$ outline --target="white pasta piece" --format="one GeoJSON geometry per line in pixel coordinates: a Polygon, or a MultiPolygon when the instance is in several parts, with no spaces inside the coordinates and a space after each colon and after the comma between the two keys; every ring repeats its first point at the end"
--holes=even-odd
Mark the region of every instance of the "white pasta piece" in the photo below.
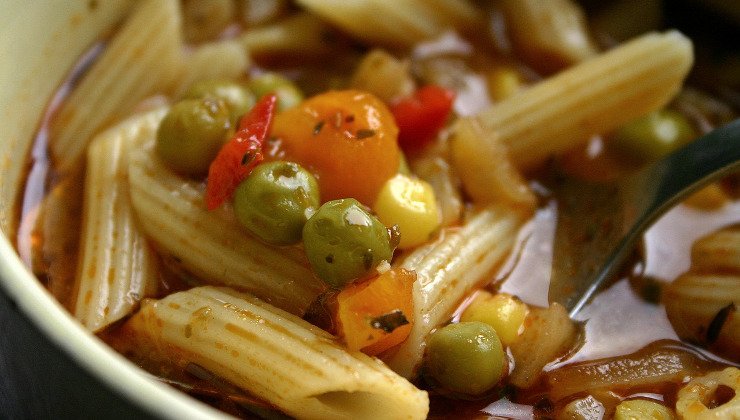
{"type": "Polygon", "coordinates": [[[678,336],[686,340],[706,346],[714,352],[734,360],[740,360],[740,317],[737,310],[740,303],[740,227],[730,226],[712,233],[696,241],[691,249],[692,263],[690,270],[677,278],[663,290],[662,299],[665,306],[667,316],[678,336]]]}
{"type": "Polygon", "coordinates": [[[314,15],[307,13],[300,13],[281,20],[276,23],[247,30],[240,37],[241,42],[254,57],[265,54],[277,55],[284,54],[294,54],[311,56],[331,53],[333,45],[331,38],[332,30],[329,26],[314,15]]]}
{"type": "Polygon", "coordinates": [[[196,43],[214,39],[232,22],[236,15],[237,11],[236,6],[233,0],[182,0],[183,32],[186,42],[191,43],[196,43]]]}
{"type": "Polygon", "coordinates": [[[404,1],[386,0],[298,0],[297,3],[308,10],[336,25],[356,37],[374,44],[405,47],[409,47],[421,41],[438,35],[447,30],[457,28],[470,30],[480,25],[480,12],[466,0],[408,0],[404,1]]]}
{"type": "Polygon", "coordinates": [[[597,54],[597,50],[588,32],[585,15],[580,7],[571,0],[504,0],[497,3],[506,16],[508,28],[516,50],[527,62],[536,67],[545,71],[557,70],[597,54]]]}
{"type": "Polygon", "coordinates": [[[238,0],[237,3],[239,13],[243,22],[248,26],[253,26],[266,23],[278,17],[288,6],[288,0],[238,0]]]}
{"type": "Polygon", "coordinates": [[[128,191],[128,154],[130,149],[143,139],[150,139],[167,110],[163,108],[128,120],[98,135],[88,148],[85,181],[80,256],[75,285],[76,297],[74,316],[91,331],[98,331],[132,312],[142,298],[156,293],[158,283],[156,258],[137,226],[128,191]]]}
{"type": "Polygon", "coordinates": [[[740,419],[740,369],[733,367],[728,367],[721,371],[712,372],[706,375],[693,379],[678,392],[678,398],[676,404],[676,411],[683,420],[735,420],[740,419]],[[734,394],[730,400],[716,407],[706,406],[719,386],[729,387],[734,394]]]}
{"type": "MultiPolygon", "coordinates": [[[[740,225],[736,225],[718,231],[696,241],[692,247],[691,254],[692,265],[691,270],[697,272],[707,272],[711,273],[724,272],[730,272],[740,275],[740,225]]],[[[737,300],[738,304],[740,304],[740,299],[737,300]]]]}
{"type": "Polygon", "coordinates": [[[183,368],[192,362],[272,404],[292,416],[303,419],[425,419],[428,409],[428,395],[386,367],[383,363],[360,352],[349,352],[330,334],[295,316],[271,306],[250,295],[237,293],[225,288],[201,287],[171,295],[157,302],[147,301],[139,312],[124,327],[134,334],[139,352],[152,349],[183,368]]]}
{"type": "Polygon", "coordinates": [[[178,81],[178,86],[175,90],[177,97],[185,91],[193,84],[200,81],[212,79],[236,79],[245,75],[250,63],[247,51],[239,40],[225,40],[202,45],[196,48],[190,55],[185,58],[185,67],[184,74],[178,81]]]}
{"type": "Polygon", "coordinates": [[[521,208],[528,212],[533,212],[537,202],[536,197],[509,158],[507,147],[500,140],[496,131],[484,132],[475,118],[463,118],[456,122],[454,133],[450,140],[450,146],[452,161],[455,165],[455,169],[468,193],[474,201],[481,204],[502,203],[521,208]]]}
{"type": "Polygon", "coordinates": [[[439,240],[419,248],[402,261],[400,267],[417,272],[417,279],[413,287],[414,323],[408,338],[402,343],[395,353],[386,360],[393,370],[406,377],[412,377],[424,353],[425,341],[430,332],[447,321],[453,311],[465,296],[491,274],[505,258],[513,247],[517,232],[522,224],[522,217],[517,213],[501,206],[492,206],[482,210],[473,216],[460,229],[450,229],[443,231],[439,240]]]}
{"type": "Polygon", "coordinates": [[[266,244],[255,238],[239,225],[229,207],[225,206],[215,211],[208,211],[205,206],[203,184],[175,175],[157,156],[151,142],[141,149],[132,152],[130,159],[130,170],[131,198],[143,231],[152,239],[161,250],[173,256],[186,269],[204,281],[215,284],[226,285],[250,292],[274,305],[300,316],[324,289],[323,283],[314,276],[301,249],[294,247],[277,247],[266,244]]]}
{"type": "Polygon", "coordinates": [[[486,109],[476,117],[485,131],[497,131],[502,142],[508,146],[511,158],[518,168],[528,168],[542,162],[550,156],[582,143],[595,134],[608,132],[637,117],[663,107],[678,91],[693,62],[692,42],[678,31],[647,34],[570,68],[486,109]]]}
{"type": "Polygon", "coordinates": [[[130,112],[136,104],[146,97],[159,92],[169,92],[182,69],[179,1],[175,0],[147,0],[142,3],[105,49],[102,55],[85,75],[80,84],[73,91],[51,123],[51,151],[59,169],[68,170],[82,161],[88,143],[98,131],[115,119],[130,112]]]}

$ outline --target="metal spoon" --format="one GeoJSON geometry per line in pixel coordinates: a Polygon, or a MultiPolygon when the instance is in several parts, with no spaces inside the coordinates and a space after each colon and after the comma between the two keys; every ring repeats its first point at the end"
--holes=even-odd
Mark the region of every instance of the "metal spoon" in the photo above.
{"type": "Polygon", "coordinates": [[[557,189],[561,199],[558,211],[558,222],[554,244],[553,266],[548,300],[564,304],[572,317],[578,313],[597,291],[615,276],[625,259],[633,250],[635,243],[652,223],[668,210],[701,187],[731,172],[740,168],[740,118],[713,131],[639,171],[612,184],[588,184],[572,180],[566,181],[557,189]]]}

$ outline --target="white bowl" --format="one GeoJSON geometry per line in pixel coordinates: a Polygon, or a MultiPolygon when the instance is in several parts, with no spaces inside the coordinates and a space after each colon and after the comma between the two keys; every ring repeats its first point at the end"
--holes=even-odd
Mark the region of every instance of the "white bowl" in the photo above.
{"type": "Polygon", "coordinates": [[[222,413],[146,376],[140,369],[109,348],[68,315],[20,260],[13,246],[23,180],[27,170],[27,155],[45,107],[81,54],[104,33],[116,25],[135,2],[130,0],[95,0],[53,1],[0,0],[0,145],[0,227],[3,233],[0,237],[0,315],[0,417],[76,417],[75,406],[85,413],[103,412],[140,418],[143,413],[162,418],[223,418],[222,413]],[[101,407],[101,403],[119,405],[101,407]],[[67,363],[73,366],[54,366],[67,363]]]}

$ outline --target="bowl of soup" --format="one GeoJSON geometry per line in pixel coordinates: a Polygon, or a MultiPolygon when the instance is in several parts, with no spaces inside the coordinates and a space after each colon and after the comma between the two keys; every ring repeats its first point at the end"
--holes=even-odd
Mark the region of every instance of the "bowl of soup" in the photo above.
{"type": "MultiPolygon", "coordinates": [[[[739,286],[740,237],[737,179],[732,176],[705,187],[660,220],[619,275],[573,318],[567,313],[571,298],[556,297],[550,285],[560,210],[568,200],[586,200],[586,189],[565,195],[562,183],[573,181],[605,186],[738,116],[731,95],[733,60],[709,66],[717,77],[706,85],[706,73],[690,71],[707,60],[693,37],[659,24],[669,13],[657,3],[638,7],[655,23],[648,28],[618,24],[637,7],[630,2],[586,16],[582,6],[569,1],[476,3],[460,0],[434,2],[206,1],[19,3],[3,16],[0,50],[13,59],[0,64],[1,151],[5,167],[0,178],[3,323],[4,411],[12,416],[105,415],[166,418],[439,418],[482,417],[627,418],[655,412],[666,418],[697,415],[738,416],[739,286]]],[[[612,227],[593,226],[592,236],[612,227]]],[[[574,242],[587,249],[589,236],[574,242]]]]}

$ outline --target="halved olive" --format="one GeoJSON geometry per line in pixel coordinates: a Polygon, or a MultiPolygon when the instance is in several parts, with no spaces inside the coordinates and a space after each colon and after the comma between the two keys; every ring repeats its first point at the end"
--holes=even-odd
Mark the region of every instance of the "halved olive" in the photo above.
{"type": "Polygon", "coordinates": [[[340,288],[346,284],[367,275],[383,260],[390,261],[393,251],[388,230],[378,219],[367,211],[357,200],[349,198],[325,202],[303,227],[303,238],[306,254],[314,270],[321,279],[334,288],[340,288]]]}

